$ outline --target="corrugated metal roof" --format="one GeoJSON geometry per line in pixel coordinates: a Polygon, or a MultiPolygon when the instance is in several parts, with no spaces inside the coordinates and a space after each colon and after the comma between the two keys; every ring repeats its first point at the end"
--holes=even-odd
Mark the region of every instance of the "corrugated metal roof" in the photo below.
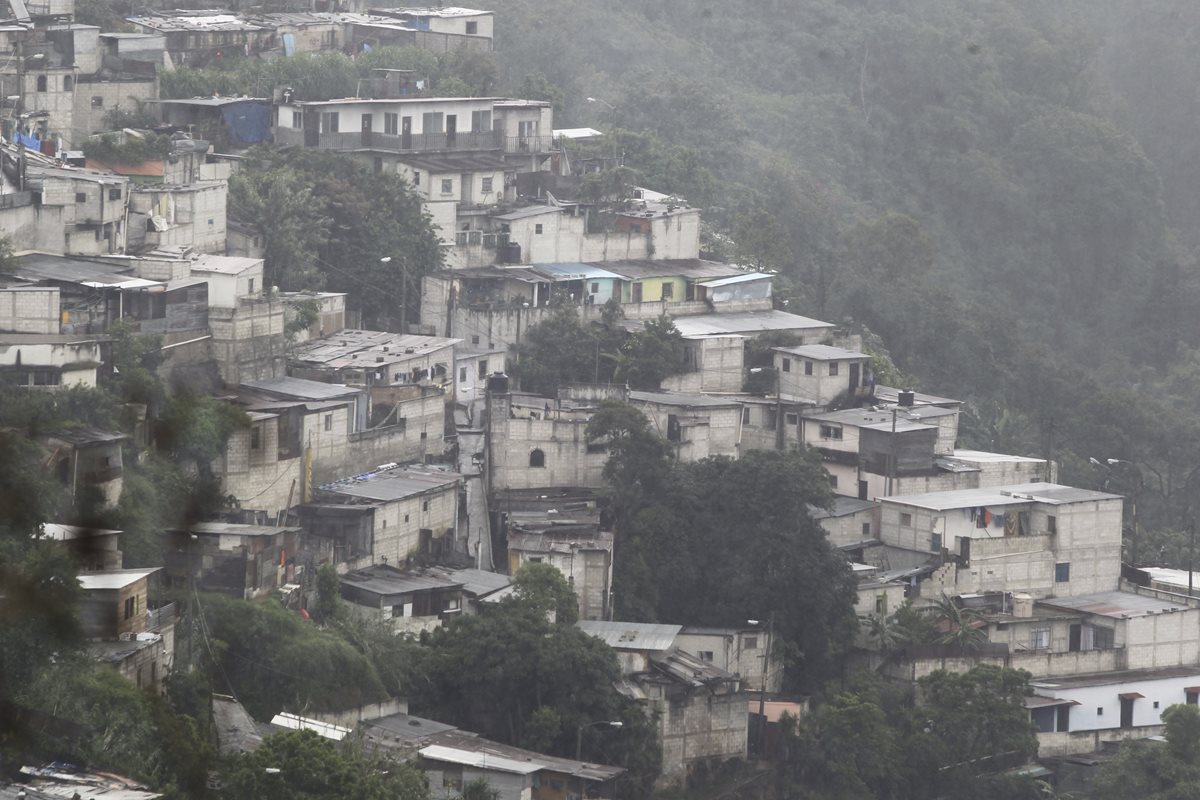
{"type": "Polygon", "coordinates": [[[42,528],[42,537],[57,541],[70,541],[78,539],[120,534],[122,532],[118,530],[101,529],[69,525],[49,523],[43,523],[42,528]]]}
{"type": "Polygon", "coordinates": [[[479,569],[468,568],[464,569],[446,569],[442,570],[449,579],[462,584],[463,591],[478,597],[482,597],[510,586],[512,582],[510,576],[479,569]]]}
{"type": "Polygon", "coordinates": [[[321,486],[322,490],[337,494],[347,495],[385,502],[389,502],[419,495],[426,492],[453,489],[462,477],[457,473],[435,470],[394,469],[354,477],[321,486]]]}
{"type": "Polygon", "coordinates": [[[398,595],[414,592],[461,588],[462,582],[449,579],[439,572],[431,570],[424,571],[402,570],[386,565],[381,564],[347,573],[341,577],[341,583],[345,586],[380,595],[398,595]]]}
{"type": "Polygon", "coordinates": [[[532,205],[524,208],[493,216],[493,219],[504,221],[512,221],[545,214],[554,213],[560,213],[563,211],[562,207],[541,205],[532,205]]]}
{"type": "Polygon", "coordinates": [[[100,572],[85,572],[78,575],[80,586],[85,590],[104,590],[121,589],[158,572],[160,568],[115,570],[100,572]]]}
{"type": "Polygon", "coordinates": [[[629,401],[636,403],[690,407],[724,408],[741,406],[740,399],[710,395],[674,392],[629,391],[629,401]]]}
{"type": "Polygon", "coordinates": [[[737,266],[698,258],[694,259],[621,260],[600,262],[605,269],[631,280],[655,277],[682,277],[692,279],[729,277],[743,274],[744,270],[737,266]]]}
{"type": "Polygon", "coordinates": [[[1032,483],[977,489],[965,489],[881,498],[883,502],[939,510],[989,506],[1026,504],[1034,502],[1055,505],[1121,499],[1120,495],[1047,483],[1032,483]]]}
{"type": "Polygon", "coordinates": [[[194,272],[208,272],[222,274],[236,275],[256,267],[263,265],[263,259],[243,257],[210,255],[206,254],[192,262],[190,269],[194,272]]]}
{"type": "Polygon", "coordinates": [[[1030,686],[1036,689],[1066,689],[1125,684],[1142,681],[1148,681],[1195,676],[1200,676],[1200,666],[1178,666],[1172,667],[1136,669],[1031,680],[1030,686]]]}
{"type": "MultiPolygon", "coordinates": [[[[449,153],[441,154],[404,155],[399,157],[398,161],[431,174],[457,172],[486,171],[512,171],[501,156],[488,153],[449,153]]],[[[464,134],[468,131],[459,131],[464,134]]]]}
{"type": "Polygon", "coordinates": [[[553,280],[579,280],[608,279],[623,280],[622,276],[604,269],[594,264],[575,263],[540,263],[531,266],[533,270],[547,275],[553,280]]]}
{"type": "Polygon", "coordinates": [[[808,506],[810,514],[814,519],[821,519],[843,517],[874,509],[876,504],[872,501],[843,496],[835,496],[832,508],[824,509],[814,506],[808,506]]]}
{"type": "Polygon", "coordinates": [[[186,530],[193,533],[205,535],[248,536],[272,536],[290,532],[298,532],[303,530],[299,527],[286,527],[216,522],[200,522],[192,525],[186,530]]]}
{"type": "Polygon", "coordinates": [[[1038,605],[1121,619],[1133,618],[1160,614],[1187,611],[1187,606],[1131,592],[1112,591],[1088,595],[1047,599],[1038,601],[1038,605]]]}
{"type": "Polygon", "coordinates": [[[729,285],[754,281],[765,280],[771,280],[772,276],[768,274],[755,272],[752,272],[743,274],[704,282],[699,285],[709,288],[717,288],[729,285]]]}
{"type": "Polygon", "coordinates": [[[420,749],[419,753],[423,758],[468,766],[483,770],[490,770],[525,775],[540,771],[542,766],[536,763],[521,761],[489,753],[468,751],[441,745],[431,745],[420,749]]]}
{"type": "Polygon", "coordinates": [[[279,396],[304,400],[332,400],[358,397],[362,390],[343,385],[290,377],[285,377],[267,380],[243,382],[241,386],[279,396]]]}
{"type": "Polygon", "coordinates": [[[348,329],[332,335],[310,341],[297,346],[291,352],[291,360],[322,365],[333,368],[352,366],[367,368],[372,367],[375,362],[364,354],[385,357],[385,363],[394,363],[422,357],[451,347],[463,340],[457,339],[376,331],[348,329]]]}
{"type": "Polygon", "coordinates": [[[870,357],[861,352],[827,345],[815,344],[790,347],[774,347],[773,350],[809,359],[823,361],[861,359],[866,359],[870,357]]]}
{"type": "Polygon", "coordinates": [[[769,331],[786,330],[810,331],[814,329],[833,329],[835,324],[777,310],[719,313],[674,317],[673,322],[684,338],[696,338],[719,335],[738,334],[749,334],[769,331]]]}
{"type": "Polygon", "coordinates": [[[675,638],[683,628],[679,625],[581,620],[575,624],[586,633],[602,640],[615,649],[647,651],[666,651],[672,646],[675,638]]]}
{"type": "MultiPolygon", "coordinates": [[[[622,768],[556,757],[493,741],[461,731],[451,731],[433,736],[430,747],[438,747],[457,752],[457,758],[476,759],[482,757],[503,759],[523,766],[521,774],[526,774],[524,766],[534,766],[534,772],[543,770],[568,775],[585,780],[604,781],[617,777],[624,772],[622,768]]],[[[420,755],[437,760],[451,760],[426,754],[422,749],[420,755]]],[[[479,763],[465,760],[450,763],[479,763]]]]}

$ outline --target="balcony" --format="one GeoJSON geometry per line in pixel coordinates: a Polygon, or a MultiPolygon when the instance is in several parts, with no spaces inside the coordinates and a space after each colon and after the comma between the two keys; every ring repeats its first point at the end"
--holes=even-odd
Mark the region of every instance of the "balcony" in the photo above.
{"type": "Polygon", "coordinates": [[[503,232],[497,233],[486,233],[482,231],[457,231],[455,245],[461,247],[480,247],[493,250],[508,244],[508,234],[503,232]]]}
{"type": "Polygon", "coordinates": [[[505,137],[503,145],[505,154],[527,154],[550,153],[557,150],[557,140],[551,136],[540,136],[535,135],[529,136],[505,137]]]}
{"type": "Polygon", "coordinates": [[[460,151],[499,150],[505,145],[504,138],[493,132],[474,132],[419,134],[390,134],[374,132],[320,133],[285,127],[274,127],[273,132],[277,145],[305,146],[338,151],[367,150],[401,153],[451,152],[460,151]]]}

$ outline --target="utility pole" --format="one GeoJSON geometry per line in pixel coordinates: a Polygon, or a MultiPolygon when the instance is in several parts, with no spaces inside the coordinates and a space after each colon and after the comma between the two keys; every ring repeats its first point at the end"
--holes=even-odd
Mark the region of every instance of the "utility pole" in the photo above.
{"type": "Polygon", "coordinates": [[[1194,559],[1196,532],[1196,528],[1194,520],[1189,523],[1189,547],[1188,570],[1188,595],[1190,599],[1193,595],[1193,581],[1194,559]]]}

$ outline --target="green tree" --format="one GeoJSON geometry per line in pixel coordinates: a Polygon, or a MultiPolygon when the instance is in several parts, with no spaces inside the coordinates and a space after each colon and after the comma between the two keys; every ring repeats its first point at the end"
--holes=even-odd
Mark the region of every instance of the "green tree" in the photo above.
{"type": "Polygon", "coordinates": [[[553,612],[554,619],[558,624],[573,625],[578,619],[578,600],[573,589],[557,568],[545,563],[528,563],[521,566],[513,576],[514,591],[516,600],[527,603],[547,614],[553,612]]]}
{"type": "Polygon", "coordinates": [[[267,720],[283,709],[344,710],[384,699],[384,687],[372,663],[336,632],[322,630],[275,603],[255,603],[214,595],[201,595],[197,602],[197,612],[202,620],[202,629],[188,646],[196,648],[196,657],[206,664],[211,683],[242,698],[251,716],[267,720]]]}
{"type": "Polygon", "coordinates": [[[1163,710],[1165,744],[1146,741],[1134,741],[1121,748],[1116,758],[1104,765],[1094,785],[1098,800],[1114,800],[1135,797],[1151,800],[1182,800],[1196,795],[1200,788],[1200,711],[1194,706],[1179,704],[1163,710]]]}
{"type": "Polygon", "coordinates": [[[614,687],[621,675],[615,654],[602,642],[571,625],[549,623],[541,606],[519,597],[481,615],[464,616],[429,634],[425,643],[430,655],[423,680],[410,700],[417,713],[435,713],[438,719],[493,739],[565,757],[574,757],[578,727],[599,720],[621,720],[621,729],[585,728],[584,753],[629,769],[632,783],[644,790],[659,772],[660,756],[654,728],[639,705],[619,694],[614,687]]]}
{"type": "Polygon", "coordinates": [[[336,569],[330,564],[323,564],[318,571],[316,615],[319,620],[326,623],[330,623],[340,620],[344,615],[345,611],[340,592],[341,581],[336,569]]]}
{"type": "Polygon", "coordinates": [[[647,321],[642,329],[631,334],[620,347],[615,376],[629,385],[631,389],[645,391],[658,391],[664,378],[686,371],[686,356],[683,338],[667,314],[656,319],[647,321]]]}
{"type": "Polygon", "coordinates": [[[351,797],[357,800],[425,800],[429,795],[428,782],[416,765],[372,758],[343,746],[342,748],[310,731],[289,731],[269,736],[255,752],[237,757],[223,771],[222,797],[232,800],[332,800],[351,797]]]}
{"type": "Polygon", "coordinates": [[[234,218],[252,225],[262,234],[264,247],[264,281],[267,286],[277,286],[285,290],[319,290],[325,287],[317,262],[321,244],[328,238],[332,222],[318,201],[312,184],[305,176],[294,170],[284,168],[262,172],[240,171],[229,183],[229,202],[234,218]]]}

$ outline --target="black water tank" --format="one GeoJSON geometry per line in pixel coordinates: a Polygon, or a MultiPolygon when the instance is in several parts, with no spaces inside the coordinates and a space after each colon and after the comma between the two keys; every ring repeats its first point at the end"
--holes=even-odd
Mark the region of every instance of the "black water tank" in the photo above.
{"type": "Polygon", "coordinates": [[[494,373],[487,378],[487,390],[489,394],[507,394],[509,390],[509,381],[508,376],[502,373],[494,373]]]}
{"type": "Polygon", "coordinates": [[[915,394],[912,390],[906,389],[898,392],[898,405],[902,407],[913,407],[915,399],[915,394]]]}
{"type": "Polygon", "coordinates": [[[517,242],[507,242],[501,249],[500,258],[503,263],[514,264],[520,263],[522,250],[521,245],[517,242]]]}

